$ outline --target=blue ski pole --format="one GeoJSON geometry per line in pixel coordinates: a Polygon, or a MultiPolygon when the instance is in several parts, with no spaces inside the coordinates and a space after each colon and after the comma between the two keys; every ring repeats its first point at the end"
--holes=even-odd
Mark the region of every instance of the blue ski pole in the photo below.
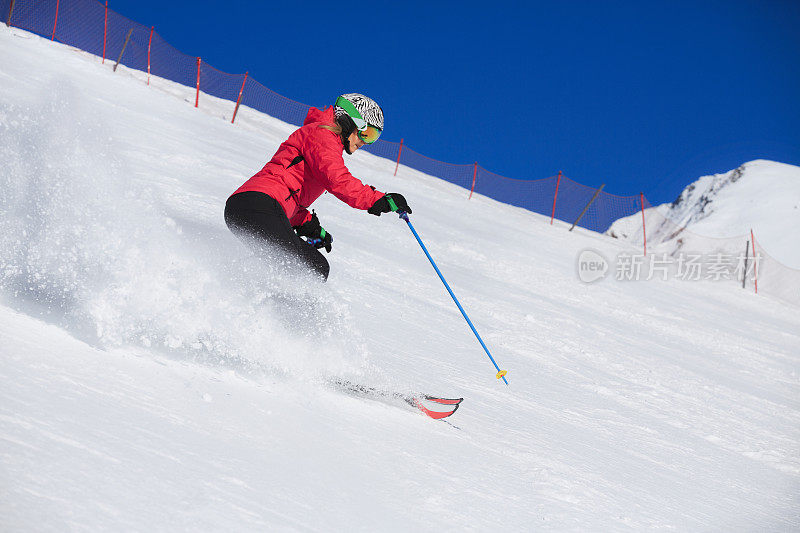
{"type": "Polygon", "coordinates": [[[508,385],[506,378],[507,371],[501,370],[494,359],[469,318],[448,284],[434,261],[419,236],[409,219],[408,214],[402,211],[397,211],[401,219],[405,221],[430,262],[452,298],[486,353],[498,371],[496,377],[502,380],[508,385]]]}

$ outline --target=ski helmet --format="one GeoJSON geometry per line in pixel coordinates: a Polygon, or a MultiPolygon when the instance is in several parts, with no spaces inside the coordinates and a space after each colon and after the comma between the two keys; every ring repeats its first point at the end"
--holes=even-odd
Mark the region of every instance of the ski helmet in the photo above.
{"type": "Polygon", "coordinates": [[[351,128],[347,128],[347,137],[355,129],[363,142],[367,144],[372,144],[379,138],[384,126],[384,120],[382,108],[373,99],[358,93],[347,93],[338,97],[335,103],[335,112],[337,120],[346,116],[351,119],[352,125],[347,121],[338,120],[351,128]]]}

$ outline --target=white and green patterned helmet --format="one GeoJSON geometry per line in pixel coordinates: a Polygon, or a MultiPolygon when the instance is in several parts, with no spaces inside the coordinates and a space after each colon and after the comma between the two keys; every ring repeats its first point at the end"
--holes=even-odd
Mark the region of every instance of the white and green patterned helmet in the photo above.
{"type": "Polygon", "coordinates": [[[372,99],[364,95],[357,93],[348,93],[338,97],[335,103],[335,111],[338,116],[344,114],[348,115],[352,119],[361,138],[368,144],[375,142],[382,131],[384,126],[384,121],[383,112],[380,106],[372,99]]]}

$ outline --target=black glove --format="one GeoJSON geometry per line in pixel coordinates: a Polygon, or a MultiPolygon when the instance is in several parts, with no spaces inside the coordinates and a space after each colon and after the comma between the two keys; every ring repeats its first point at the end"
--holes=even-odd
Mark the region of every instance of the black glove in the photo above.
{"type": "Polygon", "coordinates": [[[316,214],[312,210],[312,218],[308,221],[301,225],[293,228],[299,237],[306,237],[309,239],[314,239],[320,241],[312,245],[316,248],[319,249],[324,247],[327,253],[330,253],[332,248],[332,236],[325,229],[321,227],[320,223],[316,214]]]}
{"type": "Polygon", "coordinates": [[[400,193],[387,193],[373,204],[373,206],[368,209],[368,213],[379,216],[383,213],[402,211],[411,215],[412,211],[405,199],[400,193]],[[390,199],[394,202],[394,209],[391,204],[390,199]]]}

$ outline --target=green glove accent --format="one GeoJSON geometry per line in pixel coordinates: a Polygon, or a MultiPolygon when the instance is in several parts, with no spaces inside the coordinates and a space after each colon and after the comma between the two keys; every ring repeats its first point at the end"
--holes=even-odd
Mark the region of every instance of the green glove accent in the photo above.
{"type": "Polygon", "coordinates": [[[326,232],[324,228],[321,228],[320,233],[320,238],[324,240],[326,235],[326,232]]]}
{"type": "Polygon", "coordinates": [[[387,200],[390,208],[392,212],[397,212],[398,208],[392,197],[390,195],[386,195],[387,200]]]}

